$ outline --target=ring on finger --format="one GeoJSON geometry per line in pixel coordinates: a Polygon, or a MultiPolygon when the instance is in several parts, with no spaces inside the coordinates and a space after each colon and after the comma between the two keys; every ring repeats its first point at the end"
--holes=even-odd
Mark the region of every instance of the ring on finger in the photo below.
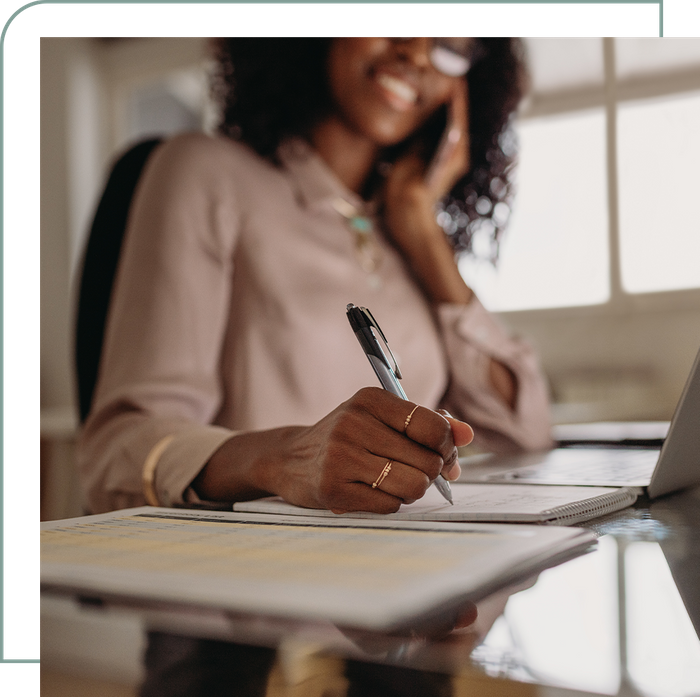
{"type": "Polygon", "coordinates": [[[385,465],[382,471],[375,482],[370,486],[374,489],[379,487],[379,486],[388,475],[391,470],[393,460],[389,460],[385,465]]]}
{"type": "Polygon", "coordinates": [[[405,421],[403,430],[404,434],[406,434],[408,427],[415,412],[418,409],[419,405],[416,405],[413,409],[408,415],[405,421]]]}

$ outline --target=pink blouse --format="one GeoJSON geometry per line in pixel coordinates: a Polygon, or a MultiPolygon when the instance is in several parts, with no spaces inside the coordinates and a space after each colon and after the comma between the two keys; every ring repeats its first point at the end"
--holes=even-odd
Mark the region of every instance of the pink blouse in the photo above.
{"type": "Polygon", "coordinates": [[[410,400],[434,408],[441,406],[473,426],[479,445],[492,450],[541,449],[550,445],[547,389],[531,346],[510,336],[475,298],[467,305],[430,305],[412,278],[397,251],[379,235],[380,264],[375,277],[367,274],[358,261],[354,233],[333,205],[339,197],[359,207],[363,203],[342,185],[311,147],[295,140],[280,149],[281,167],[271,164],[240,143],[196,133],[175,137],[158,148],[148,162],[134,198],[117,275],[93,407],[79,438],[78,463],[92,513],[143,504],[142,471],[148,454],[165,436],[174,436],[158,459],[153,486],[162,505],[197,501],[189,484],[221,444],[236,432],[315,423],[362,387],[379,384],[345,317],[347,303],[369,307],[386,334],[404,375],[403,386],[410,400]],[[490,386],[488,367],[491,356],[509,367],[517,378],[518,400],[513,412],[490,386]]]}

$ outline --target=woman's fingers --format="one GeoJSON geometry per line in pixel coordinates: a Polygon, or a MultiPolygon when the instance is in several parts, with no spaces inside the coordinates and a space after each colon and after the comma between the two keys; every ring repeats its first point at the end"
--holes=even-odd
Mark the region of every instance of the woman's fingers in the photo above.
{"type": "Polygon", "coordinates": [[[468,93],[466,81],[460,80],[455,86],[450,105],[451,113],[451,117],[454,124],[464,134],[465,138],[468,137],[468,93]]]}
{"type": "Polygon", "coordinates": [[[426,473],[431,480],[437,477],[445,463],[452,461],[455,455],[455,446],[451,426],[445,417],[430,409],[399,398],[388,392],[377,388],[363,388],[352,399],[352,411],[357,410],[360,416],[365,412],[373,418],[363,423],[361,430],[356,423],[352,426],[359,444],[364,445],[368,451],[376,455],[395,459],[420,469],[426,473]]]}
{"type": "Polygon", "coordinates": [[[445,132],[426,174],[425,183],[432,193],[435,199],[440,199],[469,168],[468,97],[466,83],[463,79],[455,83],[455,88],[448,106],[448,118],[445,132]]]}
{"type": "Polygon", "coordinates": [[[457,84],[454,91],[450,105],[452,128],[457,130],[460,136],[459,141],[459,147],[455,149],[453,165],[456,174],[460,175],[468,170],[470,162],[470,153],[468,105],[468,93],[466,81],[460,80],[457,84]]]}
{"type": "MultiPolygon", "coordinates": [[[[453,480],[460,475],[457,446],[467,445],[473,439],[473,431],[469,425],[454,418],[446,412],[440,413],[408,401],[402,400],[387,392],[376,388],[366,388],[357,393],[353,399],[361,411],[366,411],[374,417],[360,428],[355,425],[354,429],[358,434],[361,444],[373,455],[386,461],[391,459],[418,470],[426,476],[431,483],[440,473],[453,480]]],[[[400,495],[404,498],[420,498],[407,492],[400,495]]]]}
{"type": "MultiPolygon", "coordinates": [[[[456,448],[468,445],[472,442],[474,435],[473,429],[468,424],[453,417],[445,409],[439,409],[438,412],[447,419],[452,431],[454,441],[456,448]]],[[[443,472],[443,476],[450,481],[454,481],[458,479],[461,474],[461,466],[459,465],[458,452],[452,463],[446,463],[443,472]]]]}
{"type": "Polygon", "coordinates": [[[454,418],[447,414],[446,413],[445,417],[450,425],[452,432],[455,444],[458,447],[466,446],[472,442],[474,435],[473,429],[466,423],[454,418]]]}
{"type": "MultiPolygon", "coordinates": [[[[372,488],[400,499],[402,503],[411,503],[421,498],[432,482],[422,470],[395,460],[387,460],[381,467],[378,474],[374,478],[379,466],[373,463],[365,469],[366,483],[372,488]]],[[[384,461],[380,458],[376,458],[380,464],[384,461]]]]}
{"type": "Polygon", "coordinates": [[[474,432],[471,426],[465,422],[455,418],[445,409],[439,409],[438,412],[446,418],[451,428],[455,444],[458,447],[462,447],[470,444],[474,438],[474,432]]]}
{"type": "Polygon", "coordinates": [[[462,472],[457,458],[459,454],[457,448],[469,444],[473,439],[474,434],[472,429],[468,424],[452,417],[448,412],[440,409],[438,413],[423,407],[416,410],[405,433],[411,439],[424,443],[441,454],[443,460],[442,475],[449,480],[456,480],[462,472]],[[443,441],[439,442],[433,439],[438,438],[440,433],[443,441]]]}
{"type": "Polygon", "coordinates": [[[292,455],[283,462],[277,478],[270,475],[274,491],[292,503],[313,508],[325,508],[336,512],[361,511],[388,513],[396,511],[402,503],[410,503],[421,498],[432,482],[442,473],[450,480],[459,475],[456,443],[463,443],[471,438],[471,430],[468,425],[396,396],[380,388],[364,388],[314,426],[295,431],[293,440],[289,442],[292,455]]]}
{"type": "Polygon", "coordinates": [[[389,513],[397,511],[401,504],[409,504],[421,498],[431,483],[429,478],[421,470],[397,461],[374,457],[372,461],[365,463],[358,472],[359,481],[346,483],[344,496],[335,500],[331,509],[335,514],[361,510],[382,513],[389,513]]]}

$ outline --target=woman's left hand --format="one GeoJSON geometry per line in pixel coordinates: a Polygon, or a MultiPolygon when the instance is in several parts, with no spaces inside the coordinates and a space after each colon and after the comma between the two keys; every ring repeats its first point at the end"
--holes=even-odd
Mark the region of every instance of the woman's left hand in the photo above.
{"type": "Polygon", "coordinates": [[[409,153],[394,164],[386,182],[384,203],[392,217],[398,214],[408,206],[426,205],[432,208],[450,189],[467,170],[469,165],[468,102],[466,83],[462,80],[457,80],[448,106],[448,116],[446,128],[435,153],[428,164],[416,153],[409,153]]]}
{"type": "Polygon", "coordinates": [[[454,253],[435,217],[435,205],[467,170],[469,161],[467,103],[466,84],[460,79],[456,84],[449,106],[447,134],[429,166],[417,154],[411,153],[396,162],[387,178],[384,191],[384,225],[390,238],[406,260],[429,300],[436,302],[468,303],[473,294],[461,277],[454,259],[454,253]]]}
{"type": "Polygon", "coordinates": [[[462,79],[456,83],[448,108],[448,118],[446,128],[436,151],[427,167],[424,178],[424,182],[435,202],[445,196],[459,178],[465,174],[469,166],[468,94],[466,84],[462,79]]]}

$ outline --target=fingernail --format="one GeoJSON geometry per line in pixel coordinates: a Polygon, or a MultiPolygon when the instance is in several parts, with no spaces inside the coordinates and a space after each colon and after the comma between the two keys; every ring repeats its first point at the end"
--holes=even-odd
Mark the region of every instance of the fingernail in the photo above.
{"type": "Polygon", "coordinates": [[[456,460],[444,477],[450,481],[454,481],[460,477],[461,473],[461,467],[458,461],[456,460]]]}
{"type": "Polygon", "coordinates": [[[452,481],[459,477],[461,473],[461,468],[459,464],[457,448],[454,448],[451,458],[444,463],[442,473],[447,480],[452,481]]]}
{"type": "Polygon", "coordinates": [[[452,452],[449,458],[443,463],[443,467],[447,467],[448,468],[452,467],[455,462],[458,458],[459,453],[456,447],[454,447],[452,452]]]}

